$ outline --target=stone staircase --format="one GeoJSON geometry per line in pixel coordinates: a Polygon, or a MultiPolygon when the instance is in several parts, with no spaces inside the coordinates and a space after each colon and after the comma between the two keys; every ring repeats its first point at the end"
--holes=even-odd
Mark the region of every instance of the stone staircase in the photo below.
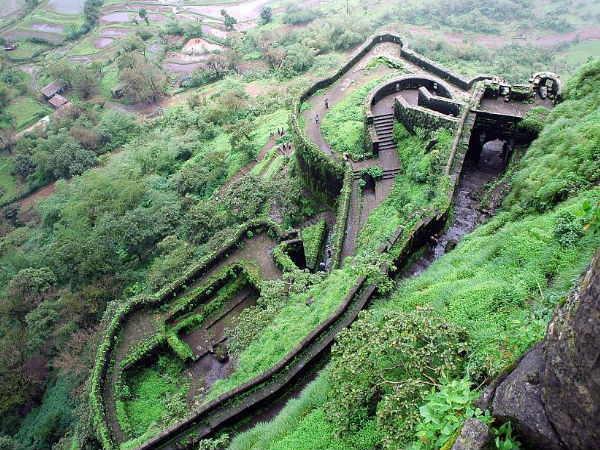
{"type": "MultiPolygon", "coordinates": [[[[382,180],[393,179],[397,176],[400,170],[399,168],[396,168],[392,169],[384,169],[383,172],[382,180]]],[[[353,173],[354,176],[354,180],[358,180],[360,179],[362,174],[362,170],[355,170],[353,173]]]]}
{"type": "Polygon", "coordinates": [[[397,148],[392,138],[393,132],[393,127],[394,117],[393,112],[389,114],[375,115],[373,118],[373,124],[376,132],[379,139],[379,152],[392,150],[396,152],[397,148]]]}

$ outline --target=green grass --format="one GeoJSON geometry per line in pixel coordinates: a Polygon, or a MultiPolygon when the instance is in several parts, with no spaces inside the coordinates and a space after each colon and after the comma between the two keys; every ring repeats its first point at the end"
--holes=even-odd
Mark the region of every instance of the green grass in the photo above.
{"type": "Polygon", "coordinates": [[[415,307],[430,304],[435,314],[442,315],[450,321],[467,328],[471,339],[471,371],[474,376],[483,371],[494,374],[517,357],[544,333],[547,315],[561,297],[572,287],[573,281],[584,268],[600,243],[600,236],[586,235],[572,247],[567,248],[560,245],[555,236],[558,215],[566,211],[573,212],[581,208],[582,201],[598,194],[586,193],[543,215],[530,215],[515,221],[508,212],[504,212],[463,239],[457,248],[436,262],[424,274],[403,281],[390,301],[377,304],[381,311],[390,310],[412,311],[415,307]]]}
{"type": "MultiPolygon", "coordinates": [[[[348,152],[353,158],[358,159],[370,153],[364,151],[364,139],[365,101],[372,89],[385,80],[402,72],[397,70],[394,74],[389,74],[371,82],[347,94],[345,98],[331,107],[323,118],[321,125],[321,130],[324,138],[330,145],[333,150],[341,153],[348,152]]],[[[377,65],[377,61],[373,64],[377,65]]]]}
{"type": "Polygon", "coordinates": [[[378,83],[378,80],[356,90],[341,101],[331,107],[322,120],[321,129],[324,138],[330,145],[332,149],[338,152],[347,152],[355,158],[359,158],[365,154],[364,147],[364,121],[365,113],[364,102],[369,93],[378,83]]]}
{"type": "Polygon", "coordinates": [[[271,162],[277,151],[277,146],[274,146],[273,148],[269,150],[266,156],[253,168],[251,172],[256,175],[260,175],[263,171],[271,162]]]}
{"type": "Polygon", "coordinates": [[[118,69],[115,64],[108,66],[103,69],[103,75],[100,84],[100,90],[105,98],[112,99],[112,90],[119,84],[118,69]]]}
{"type": "Polygon", "coordinates": [[[558,54],[557,56],[563,56],[566,62],[568,71],[578,68],[592,59],[598,57],[600,54],[600,40],[592,40],[588,41],[584,41],[574,44],[564,51],[558,54]]]}
{"type": "Polygon", "coordinates": [[[260,423],[251,429],[235,437],[227,449],[231,450],[348,450],[353,449],[360,450],[377,448],[378,441],[373,421],[369,422],[363,430],[349,436],[345,436],[344,440],[337,437],[333,425],[327,421],[327,413],[323,407],[327,400],[331,388],[328,378],[328,372],[326,368],[303,390],[299,398],[290,399],[280,413],[271,421],[267,423],[260,423]]]}
{"type": "Polygon", "coordinates": [[[9,105],[6,109],[9,112],[15,115],[18,131],[23,130],[52,111],[48,108],[44,108],[31,97],[20,97],[9,105]]]}
{"type": "Polygon", "coordinates": [[[285,161],[285,156],[280,155],[273,161],[264,175],[264,179],[267,180],[271,180],[274,175],[278,173],[285,161]]]}
{"type": "Polygon", "coordinates": [[[360,231],[357,242],[357,254],[367,254],[376,250],[383,241],[389,240],[400,225],[405,224],[410,215],[422,209],[433,207],[442,208],[446,205],[446,195],[448,184],[448,178],[443,171],[445,165],[450,154],[452,142],[452,134],[445,130],[437,133],[438,143],[432,152],[425,154],[424,149],[429,138],[422,135],[406,135],[397,143],[400,160],[402,164],[401,170],[393,189],[390,193],[375,209],[369,216],[365,225],[360,231]]]}
{"type": "Polygon", "coordinates": [[[321,218],[317,223],[302,230],[302,239],[305,252],[307,265],[310,269],[314,269],[318,261],[324,241],[326,237],[327,227],[325,218],[321,218]]]}
{"type": "Polygon", "coordinates": [[[93,40],[96,37],[90,36],[85,36],[71,49],[71,54],[75,56],[86,56],[98,53],[101,51],[106,50],[107,47],[100,49],[94,45],[93,40]]]}
{"type": "Polygon", "coordinates": [[[189,380],[184,372],[185,366],[174,354],[167,354],[159,357],[158,362],[150,367],[144,367],[127,377],[126,381],[132,397],[123,401],[123,407],[120,411],[119,420],[121,426],[136,436],[141,435],[162,418],[169,400],[176,395],[187,395],[189,380]]]}
{"type": "Polygon", "coordinates": [[[16,62],[25,61],[30,60],[49,48],[47,45],[42,44],[38,44],[30,42],[19,42],[18,46],[15,50],[5,53],[6,57],[10,60],[16,62]]]}

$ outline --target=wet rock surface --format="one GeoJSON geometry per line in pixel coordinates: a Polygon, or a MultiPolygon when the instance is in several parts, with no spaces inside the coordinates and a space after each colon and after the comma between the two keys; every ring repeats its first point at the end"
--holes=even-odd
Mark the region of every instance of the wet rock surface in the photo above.
{"type": "Polygon", "coordinates": [[[562,306],[558,308],[549,323],[544,346],[545,366],[541,382],[541,392],[548,416],[565,445],[571,449],[600,449],[600,251],[599,249],[579,287],[572,291],[562,306]]]}
{"type": "Polygon", "coordinates": [[[544,363],[542,343],[538,343],[530,350],[507,378],[497,387],[492,404],[493,416],[503,423],[509,421],[515,430],[518,430],[521,440],[526,444],[526,448],[533,450],[559,450],[564,449],[550,422],[541,399],[540,375],[544,367],[544,363]]]}
{"type": "Polygon", "coordinates": [[[493,450],[496,448],[494,443],[493,436],[486,424],[479,420],[470,418],[465,421],[465,422],[457,439],[451,449],[452,450],[493,450]]]}
{"type": "Polygon", "coordinates": [[[550,320],[545,338],[526,353],[509,374],[504,373],[484,391],[475,404],[482,409],[492,407],[492,415],[501,422],[509,420],[528,449],[551,450],[565,449],[576,450],[600,450],[600,248],[577,286],[559,305],[550,320]]]}

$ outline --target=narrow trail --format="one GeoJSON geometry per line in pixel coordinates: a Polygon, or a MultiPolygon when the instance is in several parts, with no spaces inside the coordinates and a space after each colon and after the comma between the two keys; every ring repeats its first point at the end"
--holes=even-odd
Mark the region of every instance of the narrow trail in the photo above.
{"type": "MultiPolygon", "coordinates": [[[[218,197],[222,197],[225,192],[232,184],[241,179],[253,170],[260,162],[266,158],[271,150],[277,145],[276,142],[275,137],[270,137],[257,155],[256,158],[240,168],[233,176],[218,189],[217,193],[218,197]]],[[[279,152],[272,159],[261,171],[258,175],[262,177],[277,158],[277,156],[290,156],[293,152],[293,144],[291,149],[279,152]]]]}
{"type": "MultiPolygon", "coordinates": [[[[400,167],[400,162],[395,145],[390,145],[382,149],[378,157],[359,161],[348,160],[355,173],[347,222],[346,236],[343,242],[341,260],[353,256],[355,252],[358,235],[368,216],[375,208],[388,194],[392,188],[395,176],[400,167]],[[362,170],[379,164],[384,171],[394,175],[376,182],[374,192],[362,192],[359,182],[361,169],[362,170]]],[[[306,125],[305,131],[310,140],[317,145],[319,149],[336,160],[340,162],[340,155],[332,150],[322,133],[321,124],[331,108],[347,97],[352,92],[370,83],[387,75],[400,72],[383,64],[379,64],[373,69],[367,69],[368,63],[374,58],[385,56],[393,60],[401,61],[400,46],[386,42],[375,46],[350,70],[344,75],[331,87],[307,100],[310,107],[303,114],[306,125]],[[327,98],[328,108],[324,105],[327,98]]],[[[385,132],[391,142],[391,127],[393,121],[386,123],[386,129],[378,132],[385,132]]],[[[387,97],[385,106],[389,112],[392,102],[387,97]]]]}

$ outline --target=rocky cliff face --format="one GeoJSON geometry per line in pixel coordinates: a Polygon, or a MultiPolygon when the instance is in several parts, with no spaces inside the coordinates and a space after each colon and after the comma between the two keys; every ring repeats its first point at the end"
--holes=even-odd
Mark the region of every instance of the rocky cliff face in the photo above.
{"type": "Polygon", "coordinates": [[[557,309],[548,326],[544,347],[545,366],[541,379],[541,396],[548,416],[563,444],[570,449],[600,449],[600,249],[596,254],[585,276],[577,289],[572,290],[563,306],[557,309]]]}
{"type": "Polygon", "coordinates": [[[492,409],[492,415],[502,422],[509,420],[529,450],[600,450],[600,248],[578,284],[558,307],[549,323],[545,339],[527,352],[520,360],[512,372],[503,373],[482,395],[476,405],[483,409],[492,409]]]}

